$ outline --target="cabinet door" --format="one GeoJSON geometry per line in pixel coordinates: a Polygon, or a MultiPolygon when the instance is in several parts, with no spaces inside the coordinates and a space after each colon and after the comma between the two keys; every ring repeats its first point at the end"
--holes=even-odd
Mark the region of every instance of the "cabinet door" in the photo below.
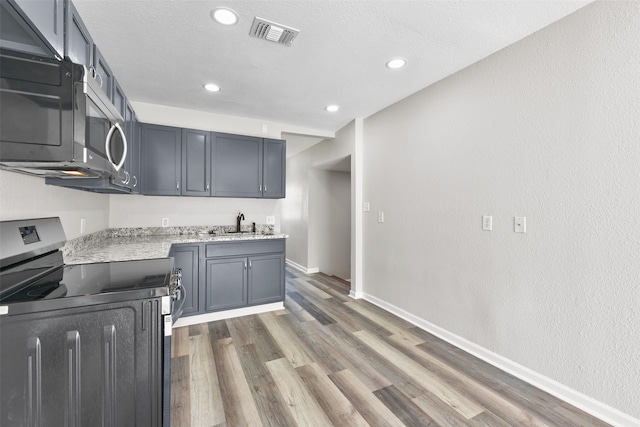
{"type": "Polygon", "coordinates": [[[251,197],[258,198],[262,197],[262,138],[215,133],[212,135],[213,141],[212,159],[213,195],[223,197],[251,197]]]}
{"type": "Polygon", "coordinates": [[[200,299],[199,288],[199,245],[172,245],[170,256],[175,258],[175,267],[182,269],[182,284],[185,294],[185,301],[183,309],[183,316],[197,314],[200,310],[199,303],[200,299]]]}
{"type": "Polygon", "coordinates": [[[268,198],[285,198],[286,176],[286,170],[285,166],[286,158],[286,143],[284,140],[264,139],[263,146],[263,197],[268,198]]]}
{"type": "Polygon", "coordinates": [[[210,132],[187,129],[182,129],[182,190],[180,194],[190,196],[210,196],[211,153],[210,132]]]}
{"type": "Polygon", "coordinates": [[[163,126],[143,124],[142,128],[141,151],[140,149],[141,161],[142,195],[180,195],[180,153],[181,129],[163,126]]]}
{"type": "Polygon", "coordinates": [[[127,143],[127,155],[124,166],[126,171],[129,173],[129,180],[127,187],[134,189],[134,184],[137,184],[137,177],[134,181],[134,170],[139,160],[139,151],[138,142],[136,139],[135,131],[134,112],[130,104],[127,102],[125,106],[125,132],[127,143]]]}
{"type": "Polygon", "coordinates": [[[61,58],[64,54],[64,0],[15,0],[15,2],[22,10],[24,14],[33,24],[46,41],[57,53],[61,58]]]}
{"type": "Polygon", "coordinates": [[[251,305],[283,301],[285,288],[284,267],[284,257],[281,253],[272,255],[254,256],[248,258],[249,262],[248,289],[248,304],[251,305]]]}
{"type": "Polygon", "coordinates": [[[112,78],[113,86],[111,100],[114,105],[123,118],[125,118],[126,111],[126,105],[127,101],[124,92],[120,86],[115,78],[112,78]]]}
{"type": "Polygon", "coordinates": [[[114,98],[113,97],[113,74],[111,70],[104,57],[96,45],[94,45],[93,60],[93,66],[96,71],[96,74],[100,76],[97,80],[101,83],[101,88],[110,99],[114,98]]]}
{"type": "Polygon", "coordinates": [[[239,257],[236,258],[206,259],[206,300],[205,311],[209,312],[218,310],[235,308],[247,305],[247,257],[239,257]]]}
{"type": "Polygon", "coordinates": [[[65,1],[66,6],[65,41],[65,56],[75,63],[83,64],[88,67],[92,66],[93,41],[89,32],[81,19],[79,14],[75,7],[71,1],[65,1]]]}

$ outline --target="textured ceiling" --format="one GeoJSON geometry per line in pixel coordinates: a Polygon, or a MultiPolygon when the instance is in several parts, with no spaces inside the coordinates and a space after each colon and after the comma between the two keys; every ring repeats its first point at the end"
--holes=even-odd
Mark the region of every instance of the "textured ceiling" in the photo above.
{"type": "Polygon", "coordinates": [[[336,131],[356,117],[366,117],[423,88],[505,47],[589,3],[589,1],[455,1],[299,0],[295,1],[193,0],[74,0],[76,6],[127,95],[131,100],[286,123],[326,131],[336,131]],[[290,48],[251,37],[248,33],[255,16],[300,29],[300,33],[290,48]],[[233,27],[222,27],[211,19],[210,11],[218,6],[230,7],[238,12],[241,21],[233,27]],[[388,59],[400,56],[408,59],[408,66],[399,70],[388,70],[384,64],[388,59]],[[212,81],[223,88],[219,93],[207,93],[201,86],[212,81]],[[339,113],[328,113],[323,108],[330,104],[340,104],[339,113]]]}

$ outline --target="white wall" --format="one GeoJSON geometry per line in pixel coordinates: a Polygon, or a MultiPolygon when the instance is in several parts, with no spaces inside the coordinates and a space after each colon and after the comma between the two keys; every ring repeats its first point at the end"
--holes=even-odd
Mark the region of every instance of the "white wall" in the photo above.
{"type": "MultiPolygon", "coordinates": [[[[334,139],[326,140],[298,154],[287,159],[287,198],[281,203],[282,231],[290,236],[287,242],[287,258],[303,267],[311,269],[319,268],[316,252],[318,247],[313,245],[317,240],[317,229],[313,225],[313,214],[310,205],[310,180],[309,173],[312,168],[351,156],[351,171],[355,170],[356,160],[354,155],[356,148],[356,120],[337,132],[334,139]],[[312,233],[316,236],[312,239],[312,233]]],[[[350,230],[352,271],[348,277],[352,278],[356,277],[353,271],[357,229],[354,225],[355,198],[352,197],[350,206],[352,221],[350,230]]],[[[351,194],[355,194],[356,179],[350,179],[351,194]]]]}
{"type": "Polygon", "coordinates": [[[10,220],[56,216],[60,217],[67,239],[71,239],[80,236],[80,218],[86,218],[86,235],[109,227],[109,196],[81,191],[46,185],[43,178],[31,176],[14,172],[0,170],[0,220],[10,220]]]}
{"type": "Polygon", "coordinates": [[[346,280],[350,279],[351,269],[351,174],[346,172],[312,169],[309,173],[309,265],[317,266],[321,272],[339,277],[346,280]]]}
{"type": "Polygon", "coordinates": [[[311,162],[311,153],[309,149],[287,159],[286,168],[286,197],[281,204],[282,232],[289,235],[286,246],[286,258],[305,268],[315,268],[309,264],[308,254],[309,250],[309,184],[308,175],[311,162]]]}
{"type": "Polygon", "coordinates": [[[160,227],[162,218],[169,218],[169,226],[231,225],[235,225],[238,213],[242,212],[245,218],[242,225],[249,225],[253,222],[260,224],[265,224],[267,215],[276,217],[275,230],[280,231],[280,213],[279,200],[267,199],[252,199],[189,197],[116,195],[112,195],[109,222],[111,228],[130,227],[160,227]]]}
{"type": "Polygon", "coordinates": [[[372,212],[364,214],[364,292],[633,416],[640,417],[640,142],[640,2],[596,2],[478,63],[364,120],[364,199],[370,201],[372,212]],[[527,216],[527,234],[514,234],[513,216],[527,216]],[[490,233],[481,229],[481,215],[493,215],[494,229],[490,233]],[[378,210],[385,211],[385,224],[375,222],[378,210]]]}

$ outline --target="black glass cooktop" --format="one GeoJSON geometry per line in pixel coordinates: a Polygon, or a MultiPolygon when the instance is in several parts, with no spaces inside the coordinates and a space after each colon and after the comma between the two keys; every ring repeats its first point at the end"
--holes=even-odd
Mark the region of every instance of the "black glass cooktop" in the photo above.
{"type": "Polygon", "coordinates": [[[73,265],[64,266],[45,275],[17,289],[12,289],[9,294],[5,293],[0,300],[0,304],[7,304],[25,302],[32,302],[77,297],[86,297],[104,294],[113,294],[138,290],[150,290],[169,286],[173,262],[172,258],[73,265]]]}

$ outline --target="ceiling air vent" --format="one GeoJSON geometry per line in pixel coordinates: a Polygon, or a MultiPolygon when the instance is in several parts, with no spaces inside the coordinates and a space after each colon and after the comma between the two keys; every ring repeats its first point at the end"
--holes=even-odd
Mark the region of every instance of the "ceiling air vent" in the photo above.
{"type": "Polygon", "coordinates": [[[298,34],[299,30],[269,21],[255,16],[250,32],[251,37],[252,36],[270,41],[287,46],[291,45],[298,34]]]}

